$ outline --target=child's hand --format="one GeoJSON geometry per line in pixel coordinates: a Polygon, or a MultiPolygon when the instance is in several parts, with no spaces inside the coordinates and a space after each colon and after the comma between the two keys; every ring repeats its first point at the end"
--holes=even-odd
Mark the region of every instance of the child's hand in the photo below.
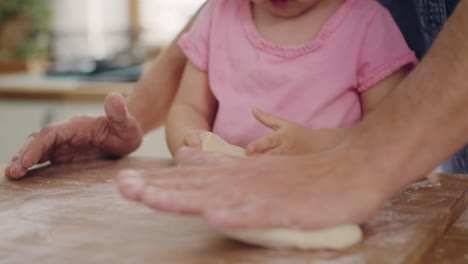
{"type": "Polygon", "coordinates": [[[207,131],[202,130],[197,130],[193,129],[195,130],[190,130],[189,132],[185,134],[184,139],[184,145],[188,147],[196,148],[201,149],[202,145],[200,135],[201,134],[207,131]]]}
{"type": "Polygon", "coordinates": [[[256,153],[280,155],[288,155],[303,154],[323,151],[336,145],[345,135],[346,129],[324,129],[314,130],[306,128],[296,123],[280,118],[268,113],[264,112],[257,108],[253,108],[253,114],[256,119],[264,125],[275,130],[272,134],[266,136],[251,143],[247,147],[248,153],[256,153]]]}

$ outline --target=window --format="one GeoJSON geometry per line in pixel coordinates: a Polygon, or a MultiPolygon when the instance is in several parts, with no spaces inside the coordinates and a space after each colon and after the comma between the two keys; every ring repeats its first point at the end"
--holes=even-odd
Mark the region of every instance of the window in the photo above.
{"type": "Polygon", "coordinates": [[[139,40],[144,44],[151,45],[167,45],[180,31],[185,25],[190,18],[200,7],[206,0],[139,0],[140,18],[142,33],[139,40]]]}
{"type": "Polygon", "coordinates": [[[52,5],[53,15],[53,20],[52,33],[54,38],[53,47],[53,52],[55,56],[62,58],[90,57],[97,58],[102,58],[107,56],[130,45],[129,33],[130,29],[129,0],[85,0],[81,1],[71,0],[50,0],[52,5]]]}
{"type": "Polygon", "coordinates": [[[146,46],[163,46],[168,44],[180,31],[191,17],[206,0],[84,0],[80,1],[74,0],[50,0],[54,14],[52,32],[54,38],[52,48],[53,54],[58,58],[90,58],[99,59],[104,58],[124,49],[131,47],[135,42],[135,33],[139,30],[139,37],[136,43],[146,46]]]}

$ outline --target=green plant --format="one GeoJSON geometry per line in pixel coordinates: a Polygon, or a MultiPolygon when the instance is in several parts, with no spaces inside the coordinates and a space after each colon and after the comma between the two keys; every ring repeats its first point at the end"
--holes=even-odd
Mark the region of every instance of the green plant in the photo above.
{"type": "Polygon", "coordinates": [[[16,17],[22,17],[28,20],[30,26],[29,26],[27,34],[27,40],[16,48],[10,56],[19,59],[46,55],[48,50],[50,34],[49,35],[49,30],[51,15],[50,5],[48,0],[0,0],[0,27],[16,17]]]}

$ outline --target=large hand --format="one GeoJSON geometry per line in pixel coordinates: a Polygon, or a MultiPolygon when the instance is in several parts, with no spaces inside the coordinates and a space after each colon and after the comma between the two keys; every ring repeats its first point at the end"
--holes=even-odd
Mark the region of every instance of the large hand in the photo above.
{"type": "Polygon", "coordinates": [[[309,228],[313,229],[348,223],[364,223],[377,213],[386,199],[395,191],[381,179],[363,170],[362,161],[357,161],[354,154],[339,150],[333,150],[324,155],[283,157],[275,156],[266,156],[253,159],[239,159],[199,152],[195,149],[181,148],[178,154],[185,166],[157,171],[125,171],[120,173],[118,177],[121,192],[129,199],[139,201],[154,209],[175,213],[192,214],[200,215],[213,225],[220,228],[285,227],[309,228]]]}
{"type": "Polygon", "coordinates": [[[27,142],[17,154],[12,159],[5,171],[6,176],[13,179],[18,179],[25,175],[28,169],[36,164],[48,161],[55,163],[64,163],[78,160],[91,159],[108,156],[122,156],[130,153],[137,149],[142,141],[143,134],[137,122],[130,114],[127,110],[125,103],[125,99],[119,94],[114,93],[107,96],[104,104],[105,108],[105,115],[95,116],[78,116],[66,121],[48,126],[39,131],[34,133],[28,138],[27,142]]]}
{"type": "Polygon", "coordinates": [[[254,108],[252,112],[254,116],[259,122],[273,130],[273,133],[257,140],[251,143],[247,146],[247,151],[250,153],[255,153],[281,155],[292,155],[314,153],[320,152],[336,146],[346,135],[350,129],[343,128],[333,129],[319,129],[315,130],[304,127],[296,123],[280,118],[269,113],[264,112],[257,108],[254,108]]]}

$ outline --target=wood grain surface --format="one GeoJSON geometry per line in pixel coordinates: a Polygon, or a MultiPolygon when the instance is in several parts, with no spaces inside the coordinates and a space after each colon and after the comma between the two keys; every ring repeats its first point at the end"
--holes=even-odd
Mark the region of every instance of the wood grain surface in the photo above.
{"type": "Polygon", "coordinates": [[[387,203],[384,210],[364,227],[365,238],[360,244],[342,251],[321,251],[273,250],[254,247],[235,242],[222,236],[198,218],[169,215],[156,212],[122,198],[117,190],[114,177],[119,170],[129,168],[152,170],[163,169],[172,165],[172,161],[153,158],[134,158],[120,160],[91,162],[47,167],[32,171],[26,179],[19,181],[0,180],[0,263],[190,263],[199,264],[260,263],[282,264],[331,263],[418,263],[466,207],[465,193],[468,187],[468,179],[462,176],[450,175],[433,175],[429,178],[412,186],[387,203]]]}
{"type": "Polygon", "coordinates": [[[468,264],[468,209],[466,209],[459,219],[455,223],[446,233],[442,239],[438,241],[434,248],[430,250],[421,263],[434,264],[468,264]]]}

